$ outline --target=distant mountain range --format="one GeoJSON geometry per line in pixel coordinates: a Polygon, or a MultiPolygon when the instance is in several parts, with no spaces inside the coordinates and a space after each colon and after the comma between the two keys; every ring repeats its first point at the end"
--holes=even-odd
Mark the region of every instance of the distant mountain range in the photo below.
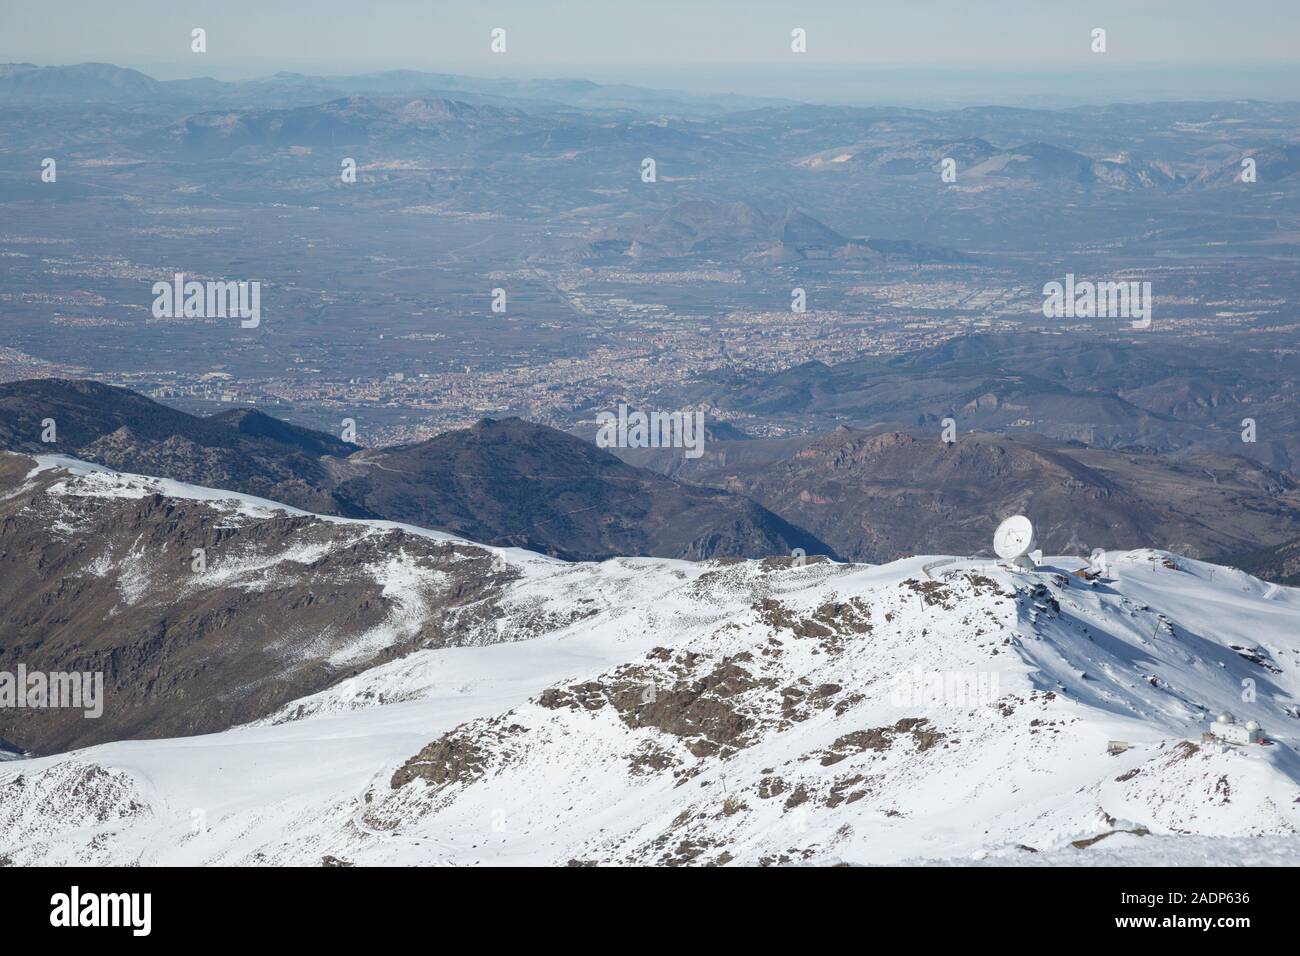
{"type": "MultiPolygon", "coordinates": [[[[160,151],[183,158],[220,157],[241,149],[283,149],[365,144],[394,151],[471,144],[487,164],[507,157],[570,162],[585,156],[584,175],[602,171],[605,176],[650,154],[668,162],[673,174],[697,176],[723,165],[753,170],[772,163],[805,175],[803,189],[816,189],[824,176],[894,188],[913,180],[929,187],[945,158],[955,159],[959,189],[1001,187],[1165,193],[1185,189],[1232,188],[1240,183],[1242,158],[1255,158],[1260,183],[1293,182],[1300,169],[1300,150],[1293,133],[1300,113],[1295,104],[1133,104],[1052,111],[985,107],[946,111],[821,106],[739,95],[698,95],[577,79],[490,79],[402,70],[349,76],[317,76],[283,72],[255,80],[229,82],[206,78],[160,81],[138,71],[101,63],[54,66],[0,64],[0,105],[106,106],[137,134],[128,143],[144,157],[160,151]]],[[[77,137],[86,135],[84,119],[76,124],[77,137]]]]}
{"type": "Polygon", "coordinates": [[[725,204],[707,200],[678,202],[666,210],[632,224],[612,227],[580,249],[583,261],[604,261],[616,256],[638,259],[666,259],[692,257],[763,264],[779,264],[812,259],[826,259],[865,263],[889,261],[954,263],[965,261],[968,257],[954,250],[911,241],[845,237],[816,219],[796,209],[787,209],[782,215],[770,216],[747,202],[725,204]]]}
{"type": "Polygon", "coordinates": [[[163,96],[168,89],[168,85],[138,71],[102,63],[86,63],[63,66],[39,66],[29,63],[0,64],[0,94],[12,98],[63,98],[81,100],[136,100],[163,96]]]}
{"type": "Polygon", "coordinates": [[[191,158],[220,157],[244,148],[277,149],[292,147],[336,147],[372,143],[409,146],[425,143],[462,139],[488,126],[494,135],[503,135],[511,125],[522,122],[519,112],[483,105],[476,106],[443,97],[376,101],[361,97],[349,97],[318,105],[276,109],[256,109],[225,112],[203,112],[187,116],[159,134],[149,133],[142,142],[149,147],[178,153],[191,158]]]}
{"type": "Polygon", "coordinates": [[[936,346],[891,356],[871,357],[832,366],[813,361],[765,375],[716,373],[683,390],[679,400],[710,403],[744,429],[746,417],[787,424],[802,432],[830,430],[842,423],[860,426],[887,422],[938,429],[941,419],[951,416],[962,431],[1033,432],[1096,446],[1186,454],[1199,450],[1247,456],[1277,470],[1294,470],[1300,461],[1300,413],[1293,400],[1295,383],[1300,380],[1300,358],[1285,352],[1263,353],[1225,341],[1209,346],[1170,341],[1110,341],[1093,335],[1009,334],[965,334],[936,346]],[[1242,442],[1244,418],[1257,423],[1256,442],[1242,442]]]}
{"type": "Polygon", "coordinates": [[[833,554],[824,543],[743,497],[719,490],[686,485],[628,465],[613,455],[565,432],[520,420],[484,421],[471,429],[449,432],[415,445],[365,451],[325,434],[294,426],[248,408],[201,419],[172,409],[125,390],[86,381],[33,380],[0,385],[0,449],[64,454],[116,469],[200,484],[204,482],[326,514],[402,521],[461,534],[489,543],[518,546],[577,560],[636,554],[697,559],[720,556],[761,557],[803,548],[807,554],[833,554]],[[56,442],[40,441],[46,419],[56,422],[56,442]]]}
{"type": "Polygon", "coordinates": [[[303,105],[352,96],[455,95],[456,99],[487,102],[510,100],[551,108],[563,106],[606,111],[665,111],[707,115],[789,102],[777,98],[722,94],[692,94],[620,84],[604,85],[581,79],[490,79],[407,70],[398,70],[348,76],[316,76],[282,71],[266,78],[235,82],[205,78],[159,81],[141,72],[104,63],[86,63],[62,66],[40,66],[29,63],[0,64],[0,99],[25,100],[53,99],[84,102],[142,103],[160,101],[182,103],[222,101],[265,106],[303,105]]]}
{"type": "Polygon", "coordinates": [[[1185,184],[1185,179],[1163,163],[1136,161],[1126,157],[1096,159],[1067,148],[1043,142],[1032,142],[1000,149],[979,138],[950,141],[925,140],[899,147],[871,145],[835,148],[796,161],[797,165],[816,171],[850,172],[889,176],[940,176],[944,159],[953,159],[954,182],[964,186],[1001,182],[1050,186],[1062,182],[1086,186],[1102,186],[1122,189],[1175,188],[1185,184]]]}

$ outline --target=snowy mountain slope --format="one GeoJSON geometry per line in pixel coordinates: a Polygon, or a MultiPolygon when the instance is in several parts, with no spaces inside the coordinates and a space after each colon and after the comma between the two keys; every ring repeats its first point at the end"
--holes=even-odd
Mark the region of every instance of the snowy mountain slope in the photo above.
{"type": "MultiPolygon", "coordinates": [[[[1152,831],[1216,834],[1291,833],[1299,818],[1296,757],[1287,745],[1218,754],[1182,741],[1205,726],[1192,702],[1213,711],[1228,706],[1286,732],[1295,684],[1259,680],[1259,668],[1219,642],[1245,640],[1236,632],[1218,638],[1175,626],[1176,637],[1148,640],[1162,612],[1052,572],[1014,573],[959,562],[928,583],[913,561],[849,574],[631,664],[545,694],[507,714],[463,727],[426,747],[374,793],[363,820],[379,831],[456,834],[485,838],[476,820],[493,809],[534,838],[527,860],[556,862],[563,851],[580,860],[669,863],[827,859],[888,863],[904,853],[952,855],[1007,843],[1053,847],[1105,831],[1127,818],[1152,831]],[[896,683],[917,668],[924,673],[997,675],[997,693],[935,705],[896,683]],[[1260,696],[1254,705],[1240,703],[1240,679],[1257,678],[1260,696]],[[1130,740],[1135,748],[1118,758],[1106,754],[1108,739],[1130,740]],[[592,832],[591,819],[619,824],[592,832]],[[537,795],[518,808],[516,793],[537,795]]],[[[1165,617],[1216,619],[1217,604],[1232,609],[1238,630],[1278,634],[1297,609],[1293,591],[1279,604],[1249,607],[1250,586],[1229,573],[1211,597],[1198,585],[1204,568],[1152,571],[1139,553],[1120,563],[1120,581],[1144,597],[1161,591],[1165,617]]],[[[508,859],[519,852],[519,839],[506,833],[497,842],[508,859]]],[[[364,860],[372,845],[359,841],[354,856],[364,860]]]]}
{"type": "Polygon", "coordinates": [[[521,550],[485,549],[442,533],[395,524],[319,517],[261,499],[149,477],[122,474],[65,458],[0,455],[0,644],[31,670],[104,672],[105,693],[114,702],[99,720],[85,720],[72,710],[8,709],[0,712],[0,736],[39,754],[134,736],[170,736],[217,731],[270,714],[284,704],[417,648],[525,640],[592,613],[598,601],[619,601],[618,578],[610,573],[585,601],[567,601],[562,587],[538,588],[536,582],[571,574],[575,567],[521,550]]]}
{"type": "MultiPolygon", "coordinates": [[[[783,560],[693,563],[644,558],[571,565],[522,552],[482,548],[514,571],[498,602],[535,622],[524,639],[417,648],[287,704],[246,726],[207,736],[103,744],[62,755],[6,762],[0,770],[0,854],[20,863],[430,864],[521,863],[1027,862],[1215,860],[1300,863],[1300,760],[1294,750],[1300,701],[1300,591],[1268,585],[1239,572],[1154,552],[1112,552],[1108,577],[1085,581],[1075,559],[1053,559],[1037,571],[1010,570],[984,560],[916,558],[876,567],[783,560]],[[1271,743],[1231,749],[1201,743],[1209,718],[1224,709],[1262,724],[1271,743]],[[1110,756],[1110,740],[1126,741],[1131,749],[1110,756]]],[[[168,486],[166,494],[201,496],[205,491],[168,486]]]]}
{"type": "Polygon", "coordinates": [[[903,861],[903,865],[973,866],[1104,867],[1140,866],[1189,867],[1268,867],[1295,866],[1297,857],[1295,836],[1211,837],[1146,834],[1141,836],[1117,830],[1102,841],[1086,846],[1067,845],[1061,848],[1031,853],[1021,847],[1009,847],[1000,851],[968,857],[933,860],[920,859],[903,861]]]}

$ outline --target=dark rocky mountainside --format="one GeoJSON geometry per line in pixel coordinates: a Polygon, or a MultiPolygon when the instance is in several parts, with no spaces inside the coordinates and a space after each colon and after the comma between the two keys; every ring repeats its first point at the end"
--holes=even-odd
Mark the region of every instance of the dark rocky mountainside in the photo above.
{"type": "Polygon", "coordinates": [[[1235,566],[1264,580],[1290,586],[1300,586],[1300,536],[1272,547],[1253,550],[1236,556],[1232,561],[1235,566]]]}
{"type": "Polygon", "coordinates": [[[281,422],[254,410],[241,410],[204,418],[186,414],[124,389],[82,380],[38,379],[0,385],[0,449],[46,454],[64,454],[120,470],[240,491],[324,513],[349,514],[329,493],[330,478],[322,457],[350,455],[359,448],[329,435],[281,422]],[[41,439],[45,419],[55,421],[55,442],[45,443],[41,439]]]}
{"type": "Polygon", "coordinates": [[[102,672],[108,705],[99,719],[86,719],[80,709],[0,708],[0,736],[32,752],[45,753],[125,738],[183,736],[216,731],[267,715],[283,705],[416,648],[478,643],[526,636],[528,625],[501,604],[503,588],[519,574],[484,548],[394,529],[242,504],[234,500],[200,500],[169,493],[166,484],[105,473],[76,475],[56,467],[33,473],[36,462],[26,455],[0,454],[0,669],[51,672],[102,672]]]}
{"type": "Polygon", "coordinates": [[[335,495],[355,510],[446,530],[487,544],[520,546],[576,560],[638,554],[699,559],[720,556],[759,557],[788,554],[797,547],[810,554],[831,554],[825,543],[746,498],[729,492],[683,484],[631,466],[580,438],[518,419],[484,420],[472,428],[449,432],[415,445],[357,453],[342,466],[335,495]]]}
{"type": "Polygon", "coordinates": [[[1300,532],[1300,486],[1292,478],[1244,458],[1205,452],[1178,458],[1088,446],[1030,435],[1006,436],[978,432],[961,434],[951,447],[933,430],[879,426],[864,430],[842,427],[814,438],[710,443],[704,456],[686,464],[649,451],[627,452],[629,460],[695,481],[743,493],[812,530],[848,560],[886,561],[910,554],[976,554],[990,547],[996,522],[1013,513],[1024,513],[1033,519],[1040,544],[1048,554],[1085,554],[1096,547],[1150,546],[1206,558],[1233,554],[1262,541],[1282,541],[1300,532]]]}
{"type": "Polygon", "coordinates": [[[715,489],[693,487],[625,464],[612,454],[556,429],[515,419],[450,432],[413,446],[360,451],[359,447],[246,408],[200,419],[125,390],[90,382],[49,379],[0,384],[0,449],[71,456],[119,470],[243,492],[322,514],[401,521],[460,534],[484,543],[518,546],[572,559],[600,559],[621,554],[696,559],[712,557],[764,557],[802,548],[809,554],[832,554],[825,543],[742,496],[715,489]],[[42,443],[43,420],[54,419],[57,441],[42,443]]]}

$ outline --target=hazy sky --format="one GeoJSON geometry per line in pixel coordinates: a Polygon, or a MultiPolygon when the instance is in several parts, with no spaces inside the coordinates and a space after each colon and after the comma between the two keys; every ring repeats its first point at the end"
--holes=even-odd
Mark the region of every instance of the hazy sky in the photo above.
{"type": "MultiPolygon", "coordinates": [[[[1252,60],[1300,57],[1300,0],[894,0],[458,0],[74,0],[0,1],[0,60],[67,63],[95,60],[136,67],[161,78],[206,75],[235,79],[283,70],[350,72],[395,67],[489,75],[583,76],[675,88],[687,87],[689,78],[711,76],[709,87],[727,86],[726,70],[756,78],[758,68],[771,67],[767,95],[793,94],[820,70],[920,67],[1074,72],[1158,67],[1192,77],[1198,69],[1239,70],[1252,60]],[[1096,26],[1108,30],[1108,52],[1102,57],[1090,53],[1090,31],[1096,26]],[[508,51],[502,56],[489,51],[489,32],[494,26],[507,29],[508,51]],[[796,57],[789,48],[792,27],[808,30],[808,54],[796,57]],[[190,30],[198,25],[208,32],[208,53],[189,53],[190,30]]],[[[1277,89],[1273,98],[1297,96],[1277,89]]]]}

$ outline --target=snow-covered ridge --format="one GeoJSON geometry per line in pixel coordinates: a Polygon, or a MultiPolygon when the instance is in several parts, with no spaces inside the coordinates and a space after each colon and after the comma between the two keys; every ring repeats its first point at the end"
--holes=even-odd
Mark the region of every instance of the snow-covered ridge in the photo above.
{"type": "MultiPolygon", "coordinates": [[[[50,488],[51,493],[80,497],[123,498],[129,499],[155,495],[186,500],[211,502],[229,507],[232,513],[251,518],[262,518],[277,514],[310,516],[322,521],[385,530],[394,529],[433,540],[468,542],[448,533],[397,522],[354,519],[310,513],[286,504],[238,492],[196,485],[164,478],[115,471],[100,465],[62,455],[30,456],[36,463],[27,476],[28,480],[46,471],[55,470],[68,476],[50,488]]],[[[492,549],[497,551],[546,560],[554,560],[520,549],[492,549]]]]}
{"type": "MultiPolygon", "coordinates": [[[[1036,571],[1012,570],[981,559],[919,557],[877,567],[783,560],[697,563],[642,558],[572,565],[512,549],[485,549],[521,572],[508,588],[512,614],[533,606],[539,622],[527,640],[421,650],[363,672],[250,725],[203,737],[107,744],[60,756],[6,762],[0,772],[6,826],[0,827],[0,853],[19,863],[319,863],[326,856],[357,863],[728,863],[962,861],[1061,863],[1142,855],[1152,859],[1238,860],[1300,862],[1300,762],[1294,748],[1300,716],[1300,594],[1234,571],[1158,552],[1112,552],[1105,578],[1081,578],[1079,558],[1050,558],[1036,571]],[[1222,709],[1263,724],[1269,744],[1230,749],[1201,741],[1210,719],[1222,709]]],[[[237,496],[41,459],[42,466],[68,469],[60,494],[152,494],[237,501],[250,520],[282,506],[237,496]]]]}

